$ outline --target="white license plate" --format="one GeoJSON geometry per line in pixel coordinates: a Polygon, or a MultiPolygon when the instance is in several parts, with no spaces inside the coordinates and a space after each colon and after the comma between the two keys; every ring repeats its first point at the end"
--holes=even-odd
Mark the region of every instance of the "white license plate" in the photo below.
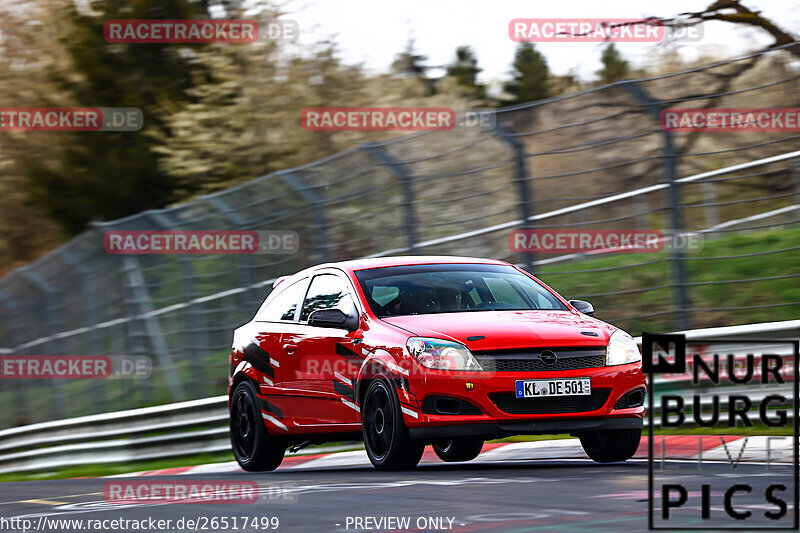
{"type": "Polygon", "coordinates": [[[516,381],[516,398],[542,397],[563,396],[591,395],[591,381],[589,377],[584,378],[561,379],[539,380],[520,380],[516,381]]]}

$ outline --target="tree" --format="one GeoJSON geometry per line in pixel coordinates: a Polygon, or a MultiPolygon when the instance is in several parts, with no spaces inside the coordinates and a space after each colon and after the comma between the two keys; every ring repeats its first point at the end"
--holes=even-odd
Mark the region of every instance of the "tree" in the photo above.
{"type": "Polygon", "coordinates": [[[343,63],[336,45],[328,41],[306,49],[303,56],[289,59],[274,43],[255,43],[247,48],[213,45],[198,53],[197,60],[205,66],[213,81],[190,89],[192,103],[169,117],[171,136],[164,139],[157,149],[163,166],[177,181],[178,189],[188,194],[214,192],[267,173],[309,163],[361,143],[380,140],[392,135],[386,132],[354,131],[330,132],[304,130],[299,122],[303,109],[311,107],[359,107],[435,106],[465,108],[469,103],[450,92],[427,97],[424,87],[413,77],[400,79],[390,74],[369,76],[359,67],[343,63]]]}
{"type": "Polygon", "coordinates": [[[609,43],[604,49],[601,56],[601,60],[603,64],[603,68],[597,72],[602,83],[607,84],[622,79],[626,78],[629,72],[629,64],[620,53],[613,43],[609,43]]]}
{"type": "MultiPolygon", "coordinates": [[[[64,105],[71,105],[53,84],[48,72],[69,72],[66,56],[58,41],[58,16],[55,8],[70,0],[0,0],[0,72],[0,108],[34,107],[47,98],[60,102],[64,105]]],[[[54,164],[56,151],[63,137],[58,133],[22,132],[1,131],[0,136],[0,272],[36,259],[45,249],[54,247],[65,238],[59,228],[31,200],[29,193],[29,182],[24,163],[26,159],[35,157],[43,166],[54,164]]]]}
{"type": "Polygon", "coordinates": [[[505,91],[513,97],[512,103],[517,104],[543,99],[549,96],[549,88],[548,84],[550,75],[548,66],[544,57],[531,43],[523,42],[518,45],[513,62],[512,80],[505,85],[505,91]]]}
{"type": "Polygon", "coordinates": [[[481,100],[485,100],[485,86],[477,82],[477,75],[483,70],[478,67],[478,61],[472,48],[468,46],[461,46],[456,49],[456,55],[454,61],[447,68],[447,75],[455,79],[457,84],[462,89],[462,95],[470,99],[481,100]]]}
{"type": "MultiPolygon", "coordinates": [[[[775,40],[771,47],[776,47],[798,43],[798,38],[790,32],[783,29],[770,19],[763,16],[759,10],[749,8],[741,4],[741,0],[716,0],[701,11],[682,13],[675,18],[662,20],[666,26],[687,26],[699,24],[706,21],[719,21],[745,25],[761,29],[771,35],[775,40]]],[[[788,51],[796,57],[800,58],[800,44],[786,47],[788,51]]]]}
{"type": "Polygon", "coordinates": [[[340,64],[333,49],[326,46],[305,58],[293,58],[287,63],[276,43],[254,43],[246,48],[215,44],[198,54],[197,59],[209,72],[211,80],[190,90],[191,104],[170,116],[171,135],[164,138],[157,149],[162,164],[177,181],[176,186],[183,196],[213,192],[270,172],[307,162],[349,147],[350,143],[338,144],[331,132],[306,131],[301,128],[299,119],[304,108],[313,107],[366,105],[367,98],[362,97],[363,75],[358,68],[348,68],[340,64]]]}
{"type": "Polygon", "coordinates": [[[431,68],[426,64],[428,57],[417,52],[415,48],[415,41],[412,35],[408,40],[404,51],[396,55],[395,59],[391,66],[391,70],[398,74],[414,77],[421,82],[424,86],[428,95],[432,95],[436,94],[435,82],[427,76],[428,70],[431,68]]]}
{"type": "Polygon", "coordinates": [[[42,165],[36,157],[27,161],[33,200],[69,232],[78,233],[93,218],[114,219],[152,208],[162,207],[175,199],[173,178],[160,169],[153,132],[168,136],[166,114],[186,103],[186,91],[193,83],[196,68],[191,59],[192,51],[205,45],[180,46],[168,44],[107,44],[103,37],[103,22],[110,19],[183,19],[207,16],[197,4],[189,0],[122,0],[113,2],[93,1],[80,4],[70,3],[60,11],[61,18],[68,24],[68,31],[62,43],[71,64],[69,75],[54,73],[54,84],[70,97],[73,105],[89,107],[137,107],[143,110],[145,128],[137,132],[85,132],[61,134],[57,165],[42,165]]]}

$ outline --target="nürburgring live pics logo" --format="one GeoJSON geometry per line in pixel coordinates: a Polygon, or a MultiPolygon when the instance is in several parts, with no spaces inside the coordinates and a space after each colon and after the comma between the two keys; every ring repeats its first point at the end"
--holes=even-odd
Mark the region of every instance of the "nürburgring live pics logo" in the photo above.
{"type": "MultiPolygon", "coordinates": [[[[648,377],[648,484],[649,530],[767,530],[798,529],[800,518],[798,514],[798,341],[769,339],[748,340],[708,339],[687,342],[685,336],[644,333],[642,337],[642,366],[648,377]],[[663,436],[661,440],[661,469],[654,470],[655,456],[654,427],[657,421],[663,429],[691,435],[697,427],[704,435],[696,435],[696,461],[675,461],[665,469],[663,436]],[[772,460],[770,444],[779,440],[791,441],[791,451],[785,452],[783,465],[772,460]],[[725,452],[716,456],[710,452],[703,458],[707,443],[725,452]],[[709,436],[709,430],[721,430],[720,434],[709,436]],[[709,454],[718,460],[709,462],[709,454]]],[[[681,437],[684,446],[694,446],[691,437],[681,437]]]]}

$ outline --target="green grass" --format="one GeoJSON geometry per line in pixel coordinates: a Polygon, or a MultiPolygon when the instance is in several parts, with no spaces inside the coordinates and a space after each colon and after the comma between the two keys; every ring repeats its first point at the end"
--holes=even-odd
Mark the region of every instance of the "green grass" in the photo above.
{"type": "MultiPolygon", "coordinates": [[[[0,474],[0,482],[63,479],[85,477],[99,477],[125,473],[181,467],[233,461],[234,457],[230,451],[222,453],[205,454],[156,460],[123,463],[82,465],[53,471],[42,472],[14,473],[0,474]]],[[[337,447],[336,452],[352,451],[364,448],[362,443],[355,442],[329,442],[313,446],[316,453],[329,453],[327,449],[337,447]]]]}
{"type": "Polygon", "coordinates": [[[235,460],[231,452],[204,454],[187,457],[180,457],[149,461],[103,464],[82,465],[53,471],[41,472],[0,474],[0,482],[41,480],[62,479],[86,477],[99,477],[134,472],[144,471],[231,461],[235,460]]]}
{"type": "MultiPolygon", "coordinates": [[[[665,288],[607,296],[593,296],[598,294],[672,285],[669,259],[666,252],[640,254],[619,254],[556,266],[545,266],[534,273],[567,298],[589,299],[594,304],[598,318],[609,321],[636,335],[643,331],[669,331],[673,329],[671,313],[648,316],[669,311],[672,305],[672,289],[665,288]],[[574,272],[594,269],[596,272],[574,272]]],[[[741,255],[788,249],[800,245],[800,228],[735,234],[707,241],[702,251],[685,255],[689,283],[716,282],[800,274],[800,250],[726,259],[710,259],[724,256],[741,255]]],[[[697,309],[719,309],[800,302],[800,276],[780,279],[707,285],[693,285],[688,287],[690,307],[697,309]]],[[[694,311],[689,325],[693,328],[796,319],[800,317],[800,305],[756,309],[694,311]]]]}

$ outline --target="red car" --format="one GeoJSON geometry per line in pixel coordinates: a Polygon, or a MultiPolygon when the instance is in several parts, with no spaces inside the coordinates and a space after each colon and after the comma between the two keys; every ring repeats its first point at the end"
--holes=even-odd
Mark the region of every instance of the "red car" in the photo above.
{"type": "Polygon", "coordinates": [[[578,436],[586,453],[597,462],[625,461],[637,450],[643,425],[645,386],[639,349],[630,334],[594,318],[592,305],[578,300],[568,301],[528,273],[503,261],[454,257],[394,257],[323,264],[278,280],[252,321],[236,329],[230,361],[229,399],[231,440],[236,459],[245,470],[258,471],[277,469],[288,447],[295,451],[307,444],[338,440],[363,440],[371,462],[377,469],[400,469],[416,467],[427,443],[443,461],[468,461],[478,456],[485,440],[520,434],[570,434],[578,436]]]}

